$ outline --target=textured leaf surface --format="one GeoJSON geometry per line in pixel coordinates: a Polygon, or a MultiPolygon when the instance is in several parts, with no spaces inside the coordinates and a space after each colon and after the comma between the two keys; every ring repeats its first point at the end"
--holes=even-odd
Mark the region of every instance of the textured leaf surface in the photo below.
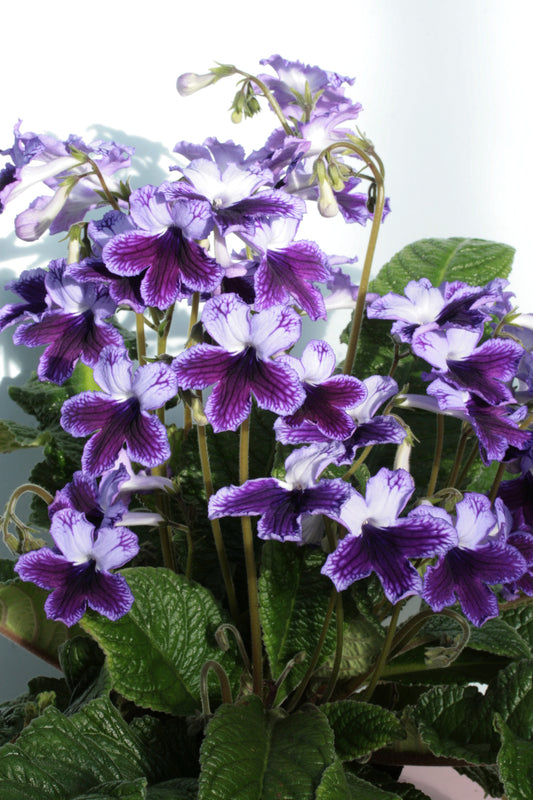
{"type": "Polygon", "coordinates": [[[507,277],[510,272],[515,250],[508,245],[479,239],[453,237],[448,239],[423,239],[406,246],[385,265],[372,283],[371,290],[383,294],[390,291],[401,293],[408,282],[425,277],[429,279],[434,286],[439,286],[442,282],[459,280],[474,286],[483,285],[497,277],[507,277]]]}
{"type": "MultiPolygon", "coordinates": [[[[143,777],[147,766],[141,740],[133,735],[127,725],[108,700],[98,700],[86,706],[79,714],[67,718],[54,708],[48,710],[23,731],[16,744],[4,746],[0,751],[0,785],[2,789],[2,800],[69,800],[76,798],[91,797],[105,783],[119,781],[131,782],[143,777]]],[[[107,793],[110,797],[121,796],[107,793]]],[[[137,795],[125,795],[133,798],[137,795]]]]}
{"type": "Polygon", "coordinates": [[[501,736],[502,745],[498,757],[498,765],[505,789],[507,800],[531,800],[533,787],[533,743],[530,736],[528,741],[518,738],[504,721],[500,715],[496,715],[495,725],[501,736]]]}
{"type": "Polygon", "coordinates": [[[265,711],[259,698],[252,696],[239,705],[221,705],[210,721],[201,750],[202,769],[199,786],[199,800],[313,800],[325,770],[335,759],[333,734],[324,715],[314,706],[286,717],[280,711],[265,711]]]}
{"type": "Polygon", "coordinates": [[[350,793],[348,797],[352,800],[401,800],[400,796],[395,793],[387,791],[379,786],[362,779],[348,772],[347,777],[347,781],[350,793]]]}
{"type": "MultiPolygon", "coordinates": [[[[295,687],[302,678],[319,639],[332,590],[331,582],[319,573],[324,559],[323,554],[306,550],[290,543],[267,541],[263,547],[259,584],[260,610],[264,641],[274,679],[278,678],[288,661],[301,651],[306,651],[307,661],[294,667],[283,685],[283,690],[287,693],[295,687]]],[[[321,663],[335,649],[335,624],[333,615],[322,650],[321,663]]]]}
{"type": "Polygon", "coordinates": [[[0,420],[0,453],[9,453],[19,449],[25,448],[42,446],[46,442],[49,437],[46,433],[40,432],[36,429],[15,422],[10,420],[0,420]]]}
{"type": "Polygon", "coordinates": [[[525,659],[511,664],[500,672],[488,687],[484,697],[474,686],[460,687],[456,686],[436,687],[419,698],[415,711],[420,733],[435,755],[462,758],[474,764],[495,764],[499,746],[499,740],[493,726],[494,715],[499,714],[516,736],[526,740],[530,738],[533,727],[533,661],[525,659]]]}
{"type": "Polygon", "coordinates": [[[207,659],[215,659],[235,678],[235,664],[230,654],[221,653],[214,641],[214,631],[224,620],[209,590],[169,570],[148,568],[127,569],[122,571],[135,597],[135,602],[129,614],[114,622],[95,614],[84,616],[82,625],[95,638],[107,657],[106,664],[116,690],[139,706],[178,715],[192,713],[200,707],[200,670],[207,659]]]}
{"type": "Polygon", "coordinates": [[[198,783],[196,779],[190,778],[179,778],[161,783],[148,787],[146,795],[147,800],[196,800],[198,791],[198,783]]]}
{"type": "Polygon", "coordinates": [[[68,628],[62,623],[47,619],[44,609],[44,603],[49,593],[31,583],[22,581],[18,578],[0,584],[0,633],[54,666],[58,666],[58,648],[63,642],[79,633],[79,627],[68,628]]]}
{"type": "MultiPolygon", "coordinates": [[[[480,629],[470,624],[470,637],[468,643],[468,648],[504,656],[515,659],[528,658],[531,654],[531,648],[527,641],[522,637],[518,631],[502,618],[489,619],[480,629]]],[[[460,626],[449,617],[442,615],[435,615],[425,624],[422,633],[430,633],[436,636],[453,638],[460,633],[460,626]]]]}
{"type": "Polygon", "coordinates": [[[347,780],[341,760],[336,758],[335,762],[328,767],[323,774],[322,779],[315,795],[315,800],[351,800],[353,795],[349,788],[347,780]]]}
{"type": "Polygon", "coordinates": [[[325,713],[334,732],[335,740],[335,749],[338,755],[343,761],[352,760],[367,754],[397,739],[403,738],[405,734],[402,726],[394,714],[386,709],[376,705],[357,701],[346,700],[324,704],[320,709],[325,713]]]}

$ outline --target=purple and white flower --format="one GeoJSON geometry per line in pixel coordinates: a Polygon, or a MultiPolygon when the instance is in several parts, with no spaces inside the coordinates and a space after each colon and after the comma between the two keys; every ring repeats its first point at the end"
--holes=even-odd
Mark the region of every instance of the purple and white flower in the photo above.
{"type": "Polygon", "coordinates": [[[87,391],[68,399],[63,405],[61,419],[62,428],[76,437],[93,436],[85,445],[82,458],[82,467],[90,476],[96,476],[113,467],[121,449],[124,445],[131,460],[150,467],[159,465],[169,458],[170,452],[166,429],[156,416],[148,412],[163,406],[177,394],[177,384],[175,373],[167,364],[156,362],[139,367],[133,374],[133,365],[125,349],[110,346],[103,349],[99,362],[94,369],[94,378],[103,391],[87,391]]]}
{"type": "Polygon", "coordinates": [[[122,527],[100,527],[96,535],[95,528],[82,513],[70,508],[64,508],[55,513],[49,530],[55,545],[54,549],[46,547],[26,553],[19,558],[15,568],[23,581],[30,581],[43,588],[52,591],[45,602],[44,608],[48,617],[71,626],[79,621],[88,607],[116,621],[130,610],[134,599],[124,577],[111,572],[125,564],[137,555],[139,548],[137,537],[132,531],[122,527]]]}
{"type": "MultiPolygon", "coordinates": [[[[458,538],[457,544],[440,557],[436,565],[427,568],[422,596],[434,611],[438,611],[453,604],[457,598],[465,615],[475,626],[480,626],[488,619],[499,615],[498,601],[489,585],[519,580],[527,569],[526,561],[516,548],[498,536],[499,528],[498,518],[491,508],[490,500],[486,496],[476,493],[469,493],[457,504],[455,527],[458,538]]],[[[453,523],[450,515],[442,509],[435,509],[443,519],[453,523]]]]}
{"type": "Polygon", "coordinates": [[[302,522],[314,515],[324,515],[335,518],[339,513],[342,505],[353,491],[348,484],[340,479],[319,479],[320,474],[332,460],[331,454],[321,448],[309,447],[296,450],[285,461],[286,475],[283,481],[273,478],[262,478],[250,480],[239,486],[222,487],[209,501],[209,519],[227,516],[262,515],[258,523],[257,531],[260,538],[305,543],[302,531],[302,522]]]}
{"type": "Polygon", "coordinates": [[[234,294],[223,294],[206,301],[202,317],[203,326],[218,345],[200,344],[180,354],[172,364],[182,389],[203,389],[213,384],[215,385],[205,405],[205,413],[215,431],[236,430],[250,413],[252,393],[260,407],[282,415],[293,413],[305,401],[305,393],[295,370],[275,357],[294,345],[301,333],[301,320],[293,310],[287,307],[276,306],[252,315],[247,304],[234,294]]]}
{"type": "Polygon", "coordinates": [[[375,572],[381,581],[386,597],[393,603],[422,590],[422,581],[418,572],[408,559],[432,556],[445,552],[455,545],[457,536],[451,522],[435,514],[432,506],[421,506],[413,510],[404,519],[399,516],[416,488],[413,479],[409,473],[402,469],[392,471],[383,467],[377,474],[368,480],[365,498],[355,491],[341,510],[338,520],[349,532],[339,543],[335,551],[329,555],[321,571],[331,579],[338,591],[344,590],[354,582],[375,572]]]}

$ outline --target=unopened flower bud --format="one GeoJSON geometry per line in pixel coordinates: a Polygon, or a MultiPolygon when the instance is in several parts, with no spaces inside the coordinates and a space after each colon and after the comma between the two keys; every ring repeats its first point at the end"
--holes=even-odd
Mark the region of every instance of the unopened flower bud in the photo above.
{"type": "Polygon", "coordinates": [[[327,179],[319,182],[319,190],[318,209],[320,214],[324,217],[334,217],[338,212],[339,209],[332,187],[327,179]]]}
{"type": "Polygon", "coordinates": [[[218,77],[215,73],[211,72],[206,74],[186,73],[183,74],[178,77],[176,86],[178,91],[181,96],[188,96],[210,85],[216,81],[218,77]]]}

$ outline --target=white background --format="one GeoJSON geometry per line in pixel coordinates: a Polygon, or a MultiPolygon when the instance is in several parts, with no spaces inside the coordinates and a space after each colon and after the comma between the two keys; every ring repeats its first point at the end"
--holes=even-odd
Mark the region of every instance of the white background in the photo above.
{"type": "MultiPolygon", "coordinates": [[[[0,148],[12,146],[12,126],[20,116],[23,130],[53,133],[62,139],[72,132],[88,138],[108,134],[120,142],[136,145],[142,161],[138,183],[163,181],[175,142],[182,139],[198,142],[211,135],[241,141],[248,150],[259,147],[275,122],[271,115],[234,127],[226,111],[233,95],[231,78],[186,99],[175,92],[176,76],[185,71],[205,72],[215,61],[232,63],[251,72],[259,71],[258,61],[275,53],[358,78],[349,93],[365,107],[358,122],[385,161],[392,211],[381,232],[376,258],[378,268],[407,243],[426,237],[470,236],[505,242],[517,248],[512,283],[522,311],[532,310],[530,269],[533,261],[529,194],[533,175],[531,140],[531,22],[528,2],[517,0],[343,0],[319,4],[275,0],[254,4],[240,0],[183,2],[155,1],[139,4],[95,0],[82,6],[66,2],[8,4],[2,13],[2,44],[0,148]]],[[[12,234],[10,209],[0,219],[2,278],[9,279],[26,266],[41,266],[60,254],[50,237],[35,246],[16,242],[12,234]]],[[[332,222],[322,246],[329,252],[363,253],[367,232],[348,227],[350,238],[340,238],[342,226],[332,222]]],[[[4,374],[20,382],[33,363],[11,346],[9,333],[3,334],[4,374]]],[[[27,675],[35,674],[35,667],[22,665],[0,671],[0,697],[24,690],[27,675]]],[[[27,453],[2,458],[5,494],[16,480],[11,470],[27,463],[27,453]]],[[[17,409],[6,397],[6,379],[2,385],[2,416],[17,418],[17,409]]]]}

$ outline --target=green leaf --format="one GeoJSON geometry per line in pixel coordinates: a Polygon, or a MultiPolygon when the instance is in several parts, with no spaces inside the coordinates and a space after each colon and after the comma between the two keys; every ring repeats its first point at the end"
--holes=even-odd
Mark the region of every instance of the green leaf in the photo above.
{"type": "Polygon", "coordinates": [[[398,794],[389,792],[378,786],[360,778],[352,774],[348,773],[346,777],[350,793],[349,798],[355,800],[402,800],[398,794]]]}
{"type": "Polygon", "coordinates": [[[48,434],[10,420],[0,420],[0,453],[9,453],[19,449],[43,446],[49,438],[48,434]]]}
{"type": "Polygon", "coordinates": [[[495,718],[495,726],[501,737],[502,744],[498,756],[498,764],[501,777],[503,781],[507,800],[531,800],[533,783],[533,743],[530,736],[527,741],[516,736],[508,725],[498,713],[495,718]]]}
{"type": "Polygon", "coordinates": [[[200,708],[200,674],[203,664],[210,659],[216,659],[227,672],[231,683],[235,684],[238,680],[236,665],[231,653],[222,653],[214,643],[214,631],[224,620],[210,592],[202,586],[166,569],[145,567],[122,570],[135,598],[135,602],[130,612],[119,620],[113,621],[95,614],[86,614],[81,624],[96,640],[106,655],[106,665],[113,680],[114,688],[139,706],[178,715],[191,713],[200,708]]]}
{"type": "Polygon", "coordinates": [[[315,795],[315,800],[350,800],[353,796],[348,786],[347,780],[342,763],[340,759],[336,759],[333,764],[328,767],[323,774],[322,779],[315,795]]]}
{"type": "Polygon", "coordinates": [[[129,781],[111,781],[100,784],[88,793],[84,793],[76,796],[76,800],[115,800],[115,798],[121,798],[124,800],[145,800],[146,796],[146,781],[143,777],[129,781]]]}
{"type": "MultiPolygon", "coordinates": [[[[307,660],[293,667],[283,685],[283,693],[287,694],[296,687],[305,673],[320,637],[332,590],[331,582],[319,573],[324,558],[322,553],[298,547],[294,543],[267,541],[263,547],[259,586],[260,612],[264,642],[274,680],[278,678],[289,660],[302,651],[306,652],[307,660]]],[[[335,649],[335,623],[333,614],[325,640],[319,664],[335,649]]]]}
{"type": "Polygon", "coordinates": [[[525,597],[520,599],[517,603],[500,609],[500,618],[509,625],[528,643],[530,647],[533,647],[533,598],[525,597]]]}
{"type": "Polygon", "coordinates": [[[313,705],[289,716],[278,710],[266,711],[258,697],[252,696],[238,705],[221,705],[209,723],[201,750],[201,772],[199,786],[199,800],[313,800],[325,770],[334,760],[333,734],[324,715],[313,705]]]}
{"type": "Polygon", "coordinates": [[[435,755],[460,758],[474,764],[495,764],[499,746],[498,737],[493,728],[493,716],[498,713],[517,737],[528,739],[533,728],[533,661],[524,659],[513,663],[501,671],[489,685],[484,696],[473,686],[460,687],[454,686],[433,688],[421,696],[414,711],[420,734],[435,755]]]}
{"type": "MultiPolygon", "coordinates": [[[[470,637],[468,643],[468,648],[505,656],[512,659],[528,658],[531,654],[531,647],[513,627],[501,618],[496,618],[487,621],[481,628],[470,625],[470,637]]],[[[441,639],[445,638],[453,640],[460,632],[460,626],[449,617],[442,615],[435,615],[424,625],[421,634],[430,634],[441,639]]]]}
{"type": "MultiPolygon", "coordinates": [[[[4,746],[0,751],[0,784],[2,788],[2,800],[72,800],[93,795],[106,782],[126,781],[130,782],[144,777],[149,770],[143,744],[140,738],[135,736],[110,702],[102,699],[85,706],[79,713],[71,717],[66,717],[54,708],[50,708],[23,731],[16,743],[4,746]]],[[[121,796],[108,793],[109,797],[121,796]]]]}
{"type": "Polygon", "coordinates": [[[65,676],[65,680],[70,691],[70,697],[66,713],[73,714],[90,701],[104,695],[108,695],[112,687],[111,678],[104,666],[104,655],[94,640],[87,636],[77,636],[61,645],[59,649],[60,666],[65,676]]]}
{"type": "Polygon", "coordinates": [[[19,578],[0,584],[0,633],[54,666],[58,667],[58,646],[79,633],[79,627],[68,628],[61,622],[47,619],[43,605],[49,593],[29,582],[22,582],[19,578]]]}
{"type": "Polygon", "coordinates": [[[386,709],[370,703],[348,700],[343,700],[322,705],[321,709],[326,715],[335,735],[335,749],[339,757],[344,761],[352,760],[361,757],[390,743],[395,740],[404,738],[405,734],[402,726],[394,714],[386,709]]]}
{"type": "Polygon", "coordinates": [[[434,286],[439,286],[442,282],[460,280],[473,286],[482,285],[497,277],[505,278],[509,275],[515,251],[509,245],[477,239],[455,237],[448,239],[423,239],[406,246],[385,265],[371,284],[371,290],[383,295],[388,292],[402,293],[407,283],[412,280],[418,280],[423,277],[428,278],[434,286]]]}
{"type": "Polygon", "coordinates": [[[198,792],[198,783],[196,779],[192,778],[179,778],[167,781],[148,787],[146,795],[147,800],[196,800],[198,792]]]}

